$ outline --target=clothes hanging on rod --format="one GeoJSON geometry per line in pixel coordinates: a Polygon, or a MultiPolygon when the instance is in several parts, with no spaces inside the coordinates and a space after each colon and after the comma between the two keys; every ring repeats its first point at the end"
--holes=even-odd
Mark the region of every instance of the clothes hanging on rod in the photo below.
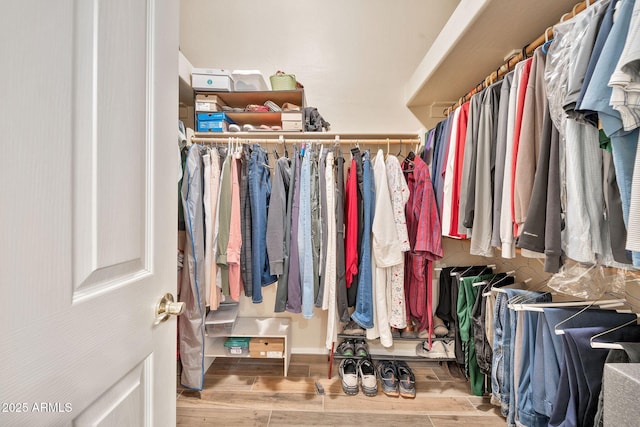
{"type": "Polygon", "coordinates": [[[628,35],[634,2],[630,0],[601,0],[588,7],[585,11],[556,25],[552,30],[555,36],[546,53],[541,49],[531,50],[532,56],[516,64],[503,80],[475,94],[429,132],[426,140],[434,139],[431,173],[444,235],[456,238],[471,235],[471,255],[492,256],[494,247],[500,249],[502,258],[513,258],[517,252],[526,257],[545,258],[545,271],[555,273],[561,269],[563,256],[581,262],[623,268],[640,267],[639,256],[624,250],[627,237],[632,171],[630,159],[635,159],[635,150],[638,144],[637,128],[623,136],[616,134],[622,125],[620,113],[609,105],[613,100],[609,83],[628,35]],[[591,93],[599,93],[599,99],[607,99],[606,105],[594,103],[591,93]],[[604,127],[600,135],[593,117],[599,117],[604,127]],[[614,21],[609,18],[616,9],[620,16],[614,21]],[[459,123],[466,117],[465,126],[459,123]]]}
{"type": "MultiPolygon", "coordinates": [[[[187,220],[189,247],[197,248],[189,259],[187,272],[204,277],[183,282],[186,297],[187,284],[206,294],[203,298],[189,300],[199,315],[207,310],[216,310],[221,302],[238,301],[243,293],[255,303],[262,303],[262,288],[278,281],[274,312],[302,313],[304,317],[312,318],[316,307],[330,312],[326,341],[328,349],[336,341],[339,321],[353,320],[366,329],[368,339],[380,338],[384,346],[392,346],[391,328],[402,329],[414,325],[425,334],[433,330],[430,262],[443,256],[433,194],[426,165],[419,160],[405,160],[420,184],[413,189],[415,204],[407,207],[412,191],[407,185],[400,163],[396,157],[379,149],[373,163],[368,151],[361,152],[359,147],[353,148],[346,198],[347,204],[343,206],[344,182],[344,160],[338,147],[328,148],[320,144],[305,143],[302,147],[294,146],[293,158],[281,157],[271,167],[267,151],[256,144],[240,144],[238,140],[227,139],[225,144],[191,145],[188,158],[202,169],[201,177],[188,175],[194,168],[185,168],[184,182],[202,184],[197,188],[182,187],[183,211],[187,220]],[[412,218],[413,235],[407,231],[407,212],[412,218]],[[411,271],[406,266],[405,257],[412,260],[411,271]],[[411,256],[404,254],[413,247],[411,256]],[[351,302],[353,314],[347,309],[351,302]]],[[[194,333],[199,327],[197,315],[191,328],[194,333]]]]}

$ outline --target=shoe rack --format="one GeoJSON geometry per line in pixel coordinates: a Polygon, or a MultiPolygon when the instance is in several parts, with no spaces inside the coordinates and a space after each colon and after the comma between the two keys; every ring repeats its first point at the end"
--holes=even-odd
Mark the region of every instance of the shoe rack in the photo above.
{"type": "MultiPolygon", "coordinates": [[[[362,359],[362,357],[355,356],[345,356],[337,352],[336,344],[340,343],[345,339],[361,339],[365,341],[369,349],[369,357],[373,360],[390,360],[423,361],[456,361],[455,357],[447,358],[428,358],[416,355],[409,355],[405,353],[401,354],[395,347],[395,343],[417,343],[429,340],[425,338],[413,338],[393,337],[394,345],[389,348],[385,348],[379,345],[379,340],[367,340],[366,335],[337,334],[338,342],[332,343],[332,348],[328,360],[328,379],[332,379],[332,372],[334,360],[338,360],[347,358],[362,359]]],[[[451,340],[455,338],[451,337],[437,337],[432,339],[433,342],[451,340]]]]}

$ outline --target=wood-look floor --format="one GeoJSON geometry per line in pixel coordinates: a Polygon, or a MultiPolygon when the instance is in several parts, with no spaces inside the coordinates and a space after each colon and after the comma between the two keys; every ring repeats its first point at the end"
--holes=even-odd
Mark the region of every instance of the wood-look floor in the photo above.
{"type": "Polygon", "coordinates": [[[470,425],[474,427],[503,426],[507,424],[487,398],[471,396],[467,381],[454,376],[436,362],[421,361],[409,362],[416,377],[416,398],[388,397],[380,389],[376,397],[367,397],[361,392],[355,396],[349,396],[343,393],[339,376],[337,372],[338,360],[334,366],[332,379],[327,379],[328,365],[327,356],[311,355],[293,355],[287,378],[283,377],[282,361],[273,359],[217,358],[206,374],[204,391],[198,392],[177,387],[177,425],[182,426],[373,426],[428,426],[441,427],[470,425]],[[325,395],[316,394],[315,381],[319,381],[325,389],[325,395]]]}

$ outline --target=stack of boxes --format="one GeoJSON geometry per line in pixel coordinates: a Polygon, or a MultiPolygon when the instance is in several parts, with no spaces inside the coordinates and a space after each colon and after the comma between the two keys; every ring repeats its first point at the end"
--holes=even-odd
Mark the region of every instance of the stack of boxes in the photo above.
{"type": "Polygon", "coordinates": [[[197,91],[232,91],[234,88],[234,83],[231,72],[221,69],[207,69],[195,68],[192,72],[192,86],[196,91],[195,112],[196,110],[196,127],[198,132],[224,132],[228,131],[228,126],[235,123],[222,111],[222,107],[226,105],[222,99],[217,95],[206,93],[201,93],[197,91]]]}

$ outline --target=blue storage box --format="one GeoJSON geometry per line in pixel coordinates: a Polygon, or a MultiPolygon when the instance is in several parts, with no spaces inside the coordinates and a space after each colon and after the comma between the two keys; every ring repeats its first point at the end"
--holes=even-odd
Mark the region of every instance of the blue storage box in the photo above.
{"type": "Polygon", "coordinates": [[[236,124],[232,119],[228,117],[226,113],[222,112],[203,112],[197,114],[197,121],[226,121],[230,124],[236,124]]]}
{"type": "Polygon", "coordinates": [[[197,132],[228,132],[228,122],[223,120],[224,121],[203,121],[197,120],[197,132]]]}

